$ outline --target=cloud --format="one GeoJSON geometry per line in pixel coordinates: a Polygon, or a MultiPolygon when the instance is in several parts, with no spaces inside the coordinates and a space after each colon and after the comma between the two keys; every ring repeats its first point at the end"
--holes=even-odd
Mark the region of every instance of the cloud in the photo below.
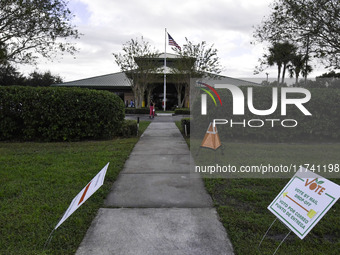
{"type": "MultiPolygon", "coordinates": [[[[204,40],[218,49],[222,64],[226,67],[225,75],[237,77],[251,77],[258,59],[263,53],[262,47],[250,45],[254,25],[260,24],[262,17],[269,14],[270,10],[267,5],[274,0],[260,0],[256,1],[242,0],[189,0],[185,1],[181,0],[127,0],[121,1],[99,0],[71,0],[69,6],[75,16],[73,22],[84,35],[75,42],[80,50],[75,57],[66,55],[52,63],[47,63],[44,59],[37,67],[42,70],[49,70],[53,73],[57,73],[69,81],[119,71],[118,67],[115,63],[112,53],[121,51],[122,44],[133,38],[142,36],[160,51],[164,52],[165,36],[164,29],[166,28],[180,46],[185,43],[185,37],[196,44],[204,40]]],[[[24,70],[34,69],[35,67],[24,66],[24,70]]],[[[171,52],[171,48],[167,45],[167,51],[171,52]]]]}

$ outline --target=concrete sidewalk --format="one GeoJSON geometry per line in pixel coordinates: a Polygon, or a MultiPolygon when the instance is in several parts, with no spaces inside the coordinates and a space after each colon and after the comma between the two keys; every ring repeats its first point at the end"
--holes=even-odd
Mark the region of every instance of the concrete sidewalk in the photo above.
{"type": "Polygon", "coordinates": [[[106,208],[100,209],[89,229],[76,254],[80,255],[89,254],[115,254],[119,255],[140,254],[156,255],[161,254],[200,254],[204,255],[211,254],[233,254],[232,246],[213,206],[211,198],[205,191],[203,181],[199,178],[192,178],[190,171],[190,152],[181,134],[173,122],[152,122],[137,143],[112,189],[105,201],[106,208]]]}

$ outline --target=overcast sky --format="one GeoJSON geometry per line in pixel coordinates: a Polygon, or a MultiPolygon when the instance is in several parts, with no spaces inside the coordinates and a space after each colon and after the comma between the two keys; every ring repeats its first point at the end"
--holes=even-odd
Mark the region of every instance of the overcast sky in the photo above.
{"type": "MultiPolygon", "coordinates": [[[[269,4],[274,0],[156,0],[70,0],[68,6],[75,16],[73,23],[83,35],[75,42],[80,51],[74,56],[66,55],[51,62],[43,60],[35,67],[24,66],[19,69],[27,73],[36,69],[43,71],[49,70],[54,74],[58,74],[66,81],[74,80],[112,73],[120,71],[114,60],[112,53],[120,52],[123,44],[133,38],[142,36],[158,50],[164,53],[165,35],[165,28],[180,46],[185,43],[185,36],[195,44],[205,40],[209,45],[213,44],[217,50],[223,67],[223,75],[238,78],[266,77],[267,71],[270,78],[275,78],[277,74],[276,67],[269,69],[254,77],[253,72],[258,60],[263,54],[265,45],[251,45],[253,30],[253,26],[260,24],[264,16],[268,16],[270,12],[269,4]]],[[[321,74],[325,70],[316,67],[311,77],[321,74]]],[[[167,45],[167,52],[173,53],[172,49],[167,45]]]]}

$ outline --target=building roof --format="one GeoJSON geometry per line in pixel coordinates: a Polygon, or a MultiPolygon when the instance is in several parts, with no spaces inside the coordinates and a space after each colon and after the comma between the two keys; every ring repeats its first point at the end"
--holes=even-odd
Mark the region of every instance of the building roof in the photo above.
{"type": "Polygon", "coordinates": [[[98,76],[77,80],[54,85],[52,86],[74,87],[85,87],[89,88],[108,89],[129,89],[131,86],[129,79],[124,72],[119,72],[117,73],[113,73],[105,75],[98,76]]]}
{"type": "Polygon", "coordinates": [[[203,82],[205,82],[213,84],[227,84],[239,86],[262,86],[258,83],[257,83],[241,79],[234,78],[226,76],[220,75],[216,75],[214,74],[211,76],[208,75],[202,78],[203,82]]]}
{"type": "MultiPolygon", "coordinates": [[[[176,54],[168,53],[166,53],[166,57],[167,59],[170,58],[168,59],[180,58],[181,56],[176,54]]],[[[165,53],[162,53],[157,57],[160,58],[164,59],[165,57],[165,53]]]]}
{"type": "MultiPolygon", "coordinates": [[[[119,90],[126,89],[130,89],[131,85],[129,79],[124,72],[117,72],[119,73],[114,73],[77,80],[53,85],[51,86],[74,87],[81,87],[99,89],[115,89],[119,90]]],[[[225,76],[213,74],[211,77],[208,73],[206,76],[202,78],[202,81],[207,83],[214,84],[229,84],[239,86],[258,86],[261,84],[240,79],[233,78],[225,76]]],[[[166,72],[167,74],[171,74],[171,68],[167,67],[166,72]]],[[[157,69],[162,73],[164,69],[162,68],[157,69]]]]}
{"type": "MultiPolygon", "coordinates": [[[[138,58],[153,59],[164,59],[165,57],[165,53],[163,52],[164,53],[154,54],[156,55],[155,57],[151,57],[147,56],[136,57],[138,60],[138,58]]],[[[167,60],[170,59],[176,59],[181,58],[181,56],[177,54],[170,53],[166,53],[166,56],[167,60]]]]}

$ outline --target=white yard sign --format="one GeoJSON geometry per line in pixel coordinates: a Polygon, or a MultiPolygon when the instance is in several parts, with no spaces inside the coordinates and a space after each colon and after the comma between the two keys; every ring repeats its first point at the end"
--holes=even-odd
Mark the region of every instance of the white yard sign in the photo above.
{"type": "Polygon", "coordinates": [[[97,190],[103,185],[104,180],[109,163],[107,163],[107,165],[92,179],[72,201],[69,207],[65,213],[62,218],[56,226],[55,229],[57,229],[71,214],[75,211],[97,190]]]}
{"type": "Polygon", "coordinates": [[[268,207],[268,209],[302,240],[326,213],[336,202],[340,195],[340,186],[302,167],[299,170],[292,178],[279,194],[268,207]]]}

